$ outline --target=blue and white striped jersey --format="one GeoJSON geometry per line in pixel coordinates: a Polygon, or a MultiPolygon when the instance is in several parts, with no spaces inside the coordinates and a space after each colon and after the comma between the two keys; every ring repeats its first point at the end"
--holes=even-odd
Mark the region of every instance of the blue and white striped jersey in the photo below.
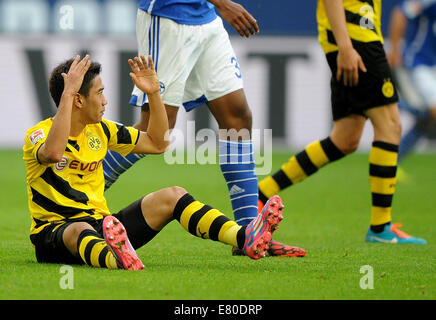
{"type": "Polygon", "coordinates": [[[180,24],[195,25],[205,24],[214,20],[217,16],[215,10],[215,6],[206,0],[139,0],[139,8],[150,14],[171,19],[180,24]]]}

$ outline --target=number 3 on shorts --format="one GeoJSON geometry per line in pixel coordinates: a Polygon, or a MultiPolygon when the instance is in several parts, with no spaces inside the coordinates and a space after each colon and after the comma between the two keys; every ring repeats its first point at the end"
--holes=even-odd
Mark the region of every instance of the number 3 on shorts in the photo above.
{"type": "Polygon", "coordinates": [[[242,75],[240,69],[239,64],[236,58],[237,57],[232,57],[231,59],[231,63],[234,64],[234,65],[237,70],[235,73],[235,74],[238,78],[242,78],[242,75]]]}

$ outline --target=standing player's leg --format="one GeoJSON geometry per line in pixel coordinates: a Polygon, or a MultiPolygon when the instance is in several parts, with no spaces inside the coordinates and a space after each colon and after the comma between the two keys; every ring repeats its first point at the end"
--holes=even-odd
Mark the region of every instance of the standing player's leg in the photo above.
{"type": "Polygon", "coordinates": [[[420,120],[417,120],[413,126],[413,127],[408,130],[404,135],[401,140],[399,148],[398,159],[398,164],[400,164],[401,163],[403,159],[407,157],[407,155],[411,153],[413,149],[425,134],[421,129],[419,125],[420,120]]]}
{"type": "Polygon", "coordinates": [[[425,244],[425,240],[413,237],[397,229],[398,224],[392,224],[392,202],[395,191],[398,154],[398,148],[401,136],[401,125],[398,108],[398,104],[394,103],[386,106],[373,108],[366,111],[366,114],[371,121],[374,129],[374,139],[369,157],[369,172],[370,186],[372,197],[372,206],[370,226],[366,236],[366,241],[373,242],[408,243],[425,244]]]}
{"type": "MultiPolygon", "coordinates": [[[[399,107],[409,112],[415,119],[415,125],[402,137],[399,148],[398,164],[412,151],[421,138],[426,136],[425,128],[433,122],[436,118],[436,94],[434,89],[436,85],[436,68],[427,66],[421,65],[405,71],[400,71],[400,77],[397,77],[400,90],[403,89],[403,101],[400,101],[399,107]]],[[[403,176],[406,174],[403,172],[403,176]]]]}
{"type": "MultiPolygon", "coordinates": [[[[247,102],[243,88],[242,74],[228,35],[220,17],[212,22],[202,27],[205,42],[201,54],[187,80],[185,89],[184,106],[187,111],[200,105],[199,100],[206,104],[217,122],[220,130],[218,151],[221,170],[227,185],[232,206],[235,221],[241,225],[247,225],[258,216],[258,200],[257,175],[255,169],[253,143],[251,138],[252,120],[252,114],[247,102]]],[[[287,252],[292,254],[287,256],[295,256],[294,252],[304,252],[298,248],[292,248],[287,252]]],[[[234,248],[233,255],[244,254],[241,250],[234,248]]],[[[283,248],[288,246],[278,243],[278,247],[283,248]]],[[[283,251],[279,251],[281,256],[283,251]]]]}
{"type": "Polygon", "coordinates": [[[243,88],[243,78],[236,55],[230,42],[229,36],[223,25],[222,19],[219,17],[210,23],[202,26],[204,46],[200,55],[186,83],[184,99],[184,106],[196,107],[192,103],[202,97],[218,124],[220,131],[218,152],[221,170],[229,191],[235,221],[241,225],[246,225],[258,216],[257,205],[257,175],[255,169],[253,146],[251,138],[252,120],[252,114],[247,102],[243,88]]]}
{"type": "Polygon", "coordinates": [[[233,211],[235,221],[240,225],[247,225],[258,215],[258,198],[257,175],[255,171],[254,153],[251,137],[252,115],[247,103],[243,88],[236,91],[206,103],[217,122],[220,130],[219,145],[219,161],[221,170],[227,184],[233,211]]]}
{"type": "Polygon", "coordinates": [[[358,115],[350,115],[346,117],[335,121],[330,135],[326,138],[309,144],[305,149],[293,156],[285,163],[281,167],[278,171],[259,182],[259,201],[265,203],[266,199],[273,194],[277,194],[284,189],[302,181],[313,174],[326,165],[340,159],[356,150],[361,137],[365,122],[365,117],[358,115]]]}
{"type": "MultiPolygon", "coordinates": [[[[259,207],[258,198],[258,185],[257,175],[255,171],[255,166],[253,146],[250,138],[252,121],[251,112],[248,106],[243,89],[241,89],[214,100],[207,103],[211,112],[217,121],[220,129],[224,129],[225,134],[219,138],[219,155],[220,167],[227,184],[233,211],[235,221],[240,225],[248,225],[253,221],[253,217],[264,210],[264,206],[259,207]],[[242,133],[241,135],[232,136],[227,134],[232,130],[242,133]],[[244,139],[244,129],[246,134],[244,139]]],[[[301,248],[287,245],[271,239],[269,244],[268,255],[273,256],[300,257],[305,255],[305,250],[301,248]]],[[[234,255],[242,255],[246,253],[242,250],[238,250],[235,245],[232,251],[234,255]]]]}

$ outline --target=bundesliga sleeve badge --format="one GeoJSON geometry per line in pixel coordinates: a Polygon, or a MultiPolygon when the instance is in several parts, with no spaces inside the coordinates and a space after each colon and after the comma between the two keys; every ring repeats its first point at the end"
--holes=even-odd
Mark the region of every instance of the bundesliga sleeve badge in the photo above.
{"type": "Polygon", "coordinates": [[[38,129],[30,134],[29,139],[32,144],[33,145],[34,145],[41,139],[45,137],[45,135],[43,129],[38,129]]]}

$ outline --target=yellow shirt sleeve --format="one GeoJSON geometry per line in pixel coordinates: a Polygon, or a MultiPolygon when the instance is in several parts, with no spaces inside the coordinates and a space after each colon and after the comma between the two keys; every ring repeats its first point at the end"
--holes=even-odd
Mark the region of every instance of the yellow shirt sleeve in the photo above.
{"type": "Polygon", "coordinates": [[[37,154],[39,149],[46,140],[50,127],[48,122],[43,121],[36,126],[28,130],[24,139],[23,154],[23,159],[25,162],[27,173],[27,181],[29,182],[36,178],[40,176],[47,166],[40,163],[37,154]]]}
{"type": "Polygon", "coordinates": [[[139,130],[130,126],[125,126],[119,123],[118,123],[104,119],[101,121],[104,132],[108,138],[108,149],[119,153],[124,156],[128,154],[133,150],[137,143],[139,138],[140,132],[139,130]]]}

